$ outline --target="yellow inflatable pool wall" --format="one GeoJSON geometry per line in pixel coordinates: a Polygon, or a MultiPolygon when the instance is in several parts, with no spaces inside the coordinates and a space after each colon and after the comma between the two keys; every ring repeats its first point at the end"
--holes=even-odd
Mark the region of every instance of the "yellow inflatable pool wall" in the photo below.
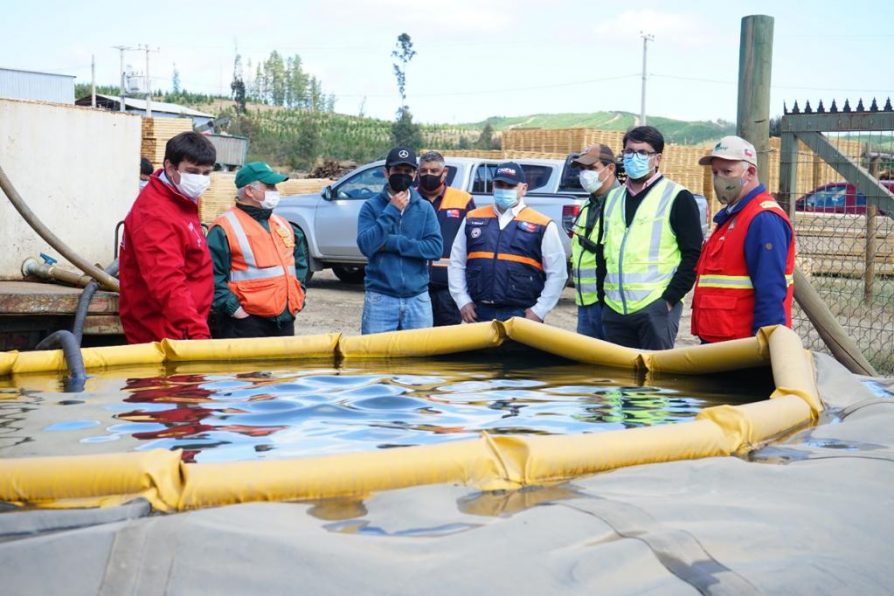
{"type": "MultiPolygon", "coordinates": [[[[0,459],[0,500],[23,506],[54,508],[110,506],[144,496],[157,511],[176,511],[252,501],[302,500],[365,495],[371,492],[423,484],[460,483],[486,490],[509,489],[559,482],[576,476],[640,464],[740,454],[814,423],[822,410],[811,357],[792,330],[781,326],[763,328],[755,338],[662,351],[633,350],[524,319],[359,336],[326,335],[234,340],[171,341],[137,345],[82,349],[87,369],[173,363],[326,359],[336,363],[387,358],[420,358],[499,347],[507,339],[578,362],[642,372],[648,376],[667,374],[695,375],[770,366],[776,388],[768,400],[743,405],[710,407],[700,412],[694,421],[662,426],[562,436],[493,436],[483,432],[480,438],[428,446],[277,461],[183,464],[178,450],[100,455],[0,459]]],[[[0,376],[66,371],[61,350],[0,354],[0,376]]]]}

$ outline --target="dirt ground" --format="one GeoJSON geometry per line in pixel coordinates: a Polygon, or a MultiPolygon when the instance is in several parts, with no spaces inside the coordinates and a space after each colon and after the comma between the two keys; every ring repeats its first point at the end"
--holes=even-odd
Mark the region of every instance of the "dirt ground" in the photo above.
{"type": "MultiPolygon", "coordinates": [[[[362,284],[349,284],[342,282],[329,270],[315,272],[307,290],[305,310],[298,314],[296,322],[296,335],[313,335],[339,331],[347,335],[359,335],[364,292],[362,284]]],[[[566,287],[558,304],[545,320],[547,324],[572,331],[576,330],[577,316],[573,287],[566,287]]],[[[676,344],[677,346],[698,344],[698,340],[689,333],[690,325],[691,304],[687,296],[676,344]]]]}

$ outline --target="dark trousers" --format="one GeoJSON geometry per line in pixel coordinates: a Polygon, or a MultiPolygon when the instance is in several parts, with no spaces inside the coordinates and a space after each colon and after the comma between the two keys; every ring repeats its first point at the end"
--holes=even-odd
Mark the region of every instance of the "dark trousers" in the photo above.
{"type": "Polygon", "coordinates": [[[211,326],[212,337],[216,339],[222,339],[260,337],[294,336],[294,320],[287,323],[278,323],[273,320],[249,314],[248,318],[241,319],[225,316],[220,316],[213,318],[211,326]]]}
{"type": "Polygon", "coordinates": [[[641,349],[660,350],[673,348],[678,330],[682,311],[682,302],[679,302],[668,312],[668,302],[661,298],[636,312],[626,315],[620,314],[607,306],[602,309],[602,322],[606,340],[619,345],[641,349]]]}
{"type": "Polygon", "coordinates": [[[433,322],[434,326],[444,326],[461,324],[462,320],[459,310],[454,301],[447,287],[439,286],[429,286],[429,294],[432,306],[433,322]]]}

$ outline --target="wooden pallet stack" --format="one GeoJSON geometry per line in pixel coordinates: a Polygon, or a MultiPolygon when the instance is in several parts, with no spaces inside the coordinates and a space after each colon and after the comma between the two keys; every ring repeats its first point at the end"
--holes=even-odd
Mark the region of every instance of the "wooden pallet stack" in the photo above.
{"type": "Polygon", "coordinates": [[[141,157],[145,157],[151,161],[155,170],[163,166],[165,147],[168,140],[180,133],[193,130],[192,119],[188,118],[144,118],[142,122],[142,132],[141,157]]]}
{"type": "Polygon", "coordinates": [[[225,172],[211,172],[211,184],[209,188],[202,196],[199,203],[200,217],[202,223],[209,224],[220,215],[232,207],[235,203],[236,198],[235,173],[225,172]]]}
{"type": "Polygon", "coordinates": [[[323,178],[309,178],[305,179],[289,179],[277,185],[278,190],[282,196],[286,196],[317,193],[323,189],[324,187],[333,183],[333,179],[323,178]]]}

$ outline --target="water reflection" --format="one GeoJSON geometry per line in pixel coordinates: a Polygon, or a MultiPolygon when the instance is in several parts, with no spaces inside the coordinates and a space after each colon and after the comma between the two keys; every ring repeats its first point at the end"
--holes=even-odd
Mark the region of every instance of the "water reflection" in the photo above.
{"type": "MultiPolygon", "coordinates": [[[[545,435],[593,432],[672,423],[693,418],[704,406],[764,399],[769,391],[760,380],[730,385],[727,379],[666,378],[643,386],[632,373],[546,360],[538,356],[538,361],[517,357],[495,361],[386,361],[362,363],[340,368],[295,369],[294,365],[273,365],[264,370],[250,370],[243,364],[228,369],[209,365],[204,373],[194,364],[145,377],[133,376],[111,390],[88,391],[54,413],[54,453],[92,452],[114,442],[119,450],[181,449],[185,462],[205,462],[297,457],[428,444],[477,437],[480,433],[545,435]],[[78,421],[100,419],[95,431],[78,425],[78,421]],[[71,441],[59,448],[59,440],[71,441]]],[[[35,406],[22,396],[9,400],[19,413],[35,406]]]]}

